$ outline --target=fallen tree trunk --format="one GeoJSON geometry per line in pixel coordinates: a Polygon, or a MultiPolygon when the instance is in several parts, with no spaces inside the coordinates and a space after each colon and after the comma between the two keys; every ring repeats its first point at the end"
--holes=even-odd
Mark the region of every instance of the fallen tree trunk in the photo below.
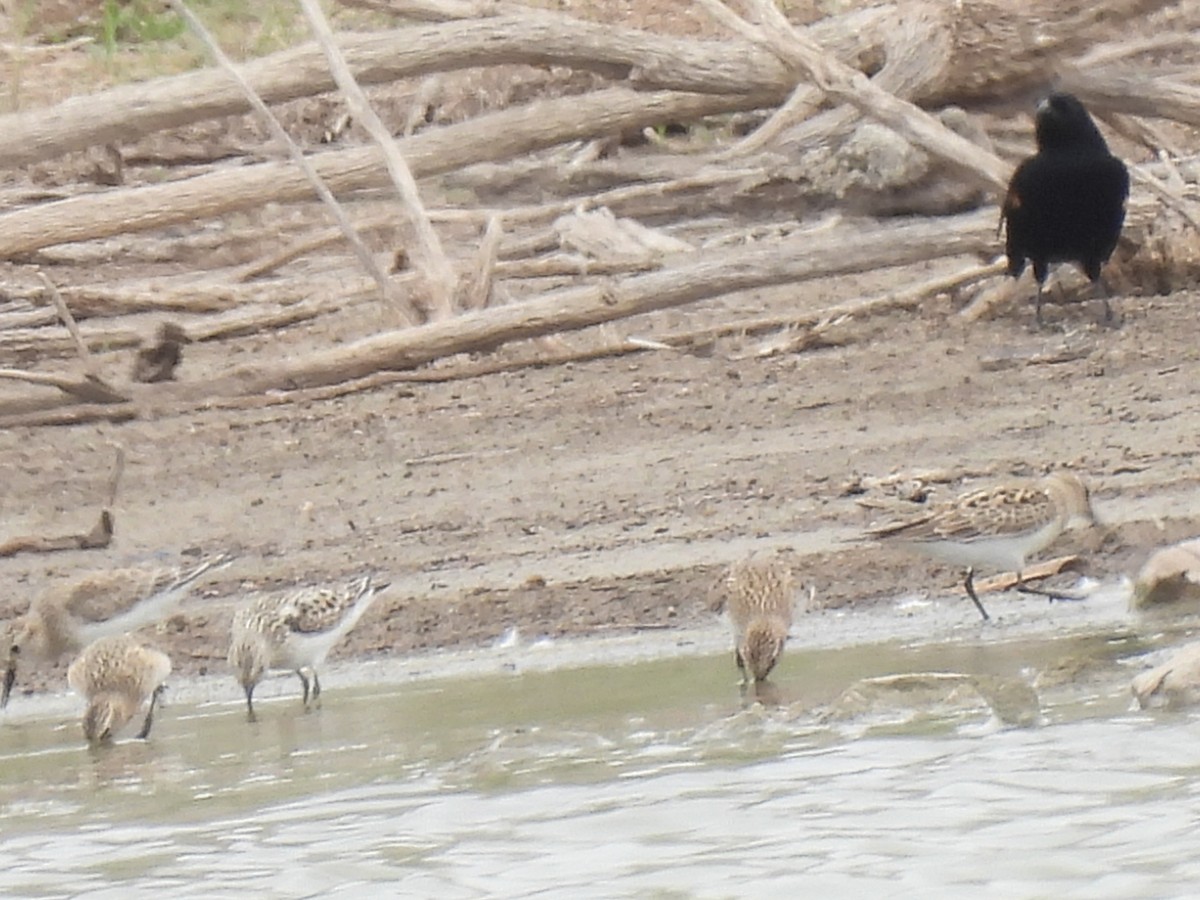
{"type": "Polygon", "coordinates": [[[27,411],[0,417],[0,428],[128,420],[144,415],[169,415],[228,402],[233,398],[291,391],[301,398],[310,389],[359,381],[366,386],[387,381],[386,373],[409,370],[455,354],[493,350],[505,343],[583,328],[737,291],[958,255],[983,253],[993,248],[995,221],[990,211],[889,226],[869,226],[795,235],[784,239],[724,250],[684,255],[675,267],[614,282],[564,289],[525,302],[466,313],[451,319],[376,335],[293,360],[246,366],[205,382],[129,386],[132,402],[105,407],[55,404],[41,412],[27,411]]]}
{"type": "MultiPolygon", "coordinates": [[[[560,65],[597,72],[645,89],[724,94],[774,94],[781,100],[795,85],[795,78],[777,57],[765,49],[743,41],[695,41],[540,12],[408,27],[377,34],[340,36],[339,44],[358,81],[373,85],[434,72],[503,64],[560,65]]],[[[945,4],[907,3],[854,11],[817,22],[805,32],[835,59],[862,69],[882,55],[893,16],[924,10],[936,13],[942,35],[929,34],[930,41],[947,36],[953,49],[940,72],[913,100],[927,106],[1005,98],[1052,80],[1058,61],[1096,45],[1100,35],[1113,33],[1118,22],[1173,5],[1165,0],[1108,0],[1065,4],[1057,0],[1012,4],[1004,0],[959,0],[949,14],[945,4]]],[[[19,166],[99,144],[130,141],[161,130],[249,110],[245,96],[222,71],[204,70],[71,98],[51,108],[0,116],[0,166],[19,166]]],[[[244,64],[243,75],[264,101],[280,102],[335,89],[320,47],[308,44],[244,64]]]]}
{"type": "MultiPolygon", "coordinates": [[[[632,29],[586,23],[564,16],[496,18],[407,28],[377,34],[342,36],[338,41],[356,78],[363,84],[376,84],[437,71],[509,63],[572,65],[622,79],[628,77],[644,88],[723,94],[785,94],[791,83],[784,65],[767,52],[742,43],[690,41],[632,29]]],[[[133,140],[154,132],[212,118],[247,112],[250,105],[236,84],[221,70],[209,69],[68,99],[49,109],[0,116],[0,166],[18,166],[97,144],[133,140]]],[[[263,99],[274,103],[333,90],[335,85],[322,50],[313,43],[247,63],[241,73],[263,99]]],[[[858,37],[831,50],[855,54],[858,37]]]]}
{"type": "Polygon", "coordinates": [[[210,386],[221,393],[251,393],[318,386],[363,377],[377,371],[409,369],[449,355],[490,350],[510,341],[577,329],[742,290],[964,254],[983,253],[995,247],[995,218],[991,211],[936,220],[796,236],[778,242],[686,257],[679,266],[614,282],[557,291],[526,302],[465,314],[457,318],[410,329],[383,333],[296,360],[241,368],[210,386]]]}
{"type": "MultiPolygon", "coordinates": [[[[611,88],[580,97],[566,97],[502,111],[410,137],[398,143],[416,177],[429,176],[476,163],[519,155],[569,141],[590,138],[678,119],[688,120],[769,105],[779,96],[682,94],[673,92],[640,93],[623,88],[611,88]]],[[[289,163],[268,163],[228,169],[182,181],[138,187],[57,201],[0,215],[0,258],[12,258],[50,245],[163,227],[275,202],[296,201],[312,197],[312,186],[302,173],[289,163]]],[[[334,191],[341,192],[389,184],[381,152],[375,146],[326,152],[312,157],[315,169],[334,191]]]]}

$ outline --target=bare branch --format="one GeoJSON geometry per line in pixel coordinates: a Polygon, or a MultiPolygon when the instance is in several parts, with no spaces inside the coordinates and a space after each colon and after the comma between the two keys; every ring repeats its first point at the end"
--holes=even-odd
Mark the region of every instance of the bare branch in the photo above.
{"type": "MultiPolygon", "coordinates": [[[[299,0],[317,40],[325,54],[336,82],[346,101],[352,116],[365,129],[382,151],[386,167],[407,212],[409,229],[415,239],[412,245],[412,256],[417,269],[424,277],[431,293],[431,308],[435,319],[451,316],[452,300],[457,279],[426,213],[413,175],[391,134],[374,110],[346,63],[335,42],[334,36],[316,0],[299,0]]],[[[347,219],[343,227],[353,228],[347,219]]]]}
{"type": "Polygon", "coordinates": [[[325,181],[288,134],[271,111],[223,51],[202,23],[181,0],[171,0],[171,5],[187,22],[190,27],[206,46],[214,59],[236,82],[250,104],[268,126],[273,135],[287,150],[293,161],[331,212],[364,268],[376,282],[383,302],[403,324],[412,324],[418,318],[410,307],[393,296],[387,277],[356,231],[325,181]]]}

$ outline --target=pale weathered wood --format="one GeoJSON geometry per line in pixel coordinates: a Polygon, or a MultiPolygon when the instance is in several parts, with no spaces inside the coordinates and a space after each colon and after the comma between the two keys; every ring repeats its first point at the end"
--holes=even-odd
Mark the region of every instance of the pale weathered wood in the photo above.
{"type": "MultiPolygon", "coordinates": [[[[346,36],[340,44],[360,84],[376,84],[438,71],[508,63],[571,66],[634,82],[644,88],[723,93],[770,94],[781,102],[796,84],[787,67],[772,53],[741,41],[696,41],[548,14],[523,13],[410,27],[374,34],[346,36]]],[[[1165,0],[1041,0],[1017,4],[1002,0],[962,0],[953,4],[949,27],[953,50],[944,77],[914,98],[925,106],[1011,98],[1022,88],[1050,84],[1058,64],[1075,52],[1092,51],[1101,36],[1116,32],[1119,22],[1173,5],[1165,0]]],[[[248,110],[246,97],[218,71],[207,70],[125,86],[69,99],[53,107],[0,116],[0,167],[19,166],[97,144],[130,141],[160,130],[248,110]]],[[[270,103],[332,90],[335,85],[318,46],[308,44],[247,63],[241,70],[257,94],[270,103]]],[[[818,22],[807,31],[825,52],[848,64],[879,55],[897,7],[884,6],[853,11],[818,22]]]]}
{"type": "MultiPolygon", "coordinates": [[[[620,78],[632,77],[641,87],[726,94],[767,94],[782,100],[789,80],[785,68],[769,54],[741,44],[691,41],[632,29],[583,22],[566,16],[522,16],[411,27],[373,34],[346,36],[340,46],[360,84],[377,84],[406,77],[475,66],[514,63],[569,65],[620,78]]],[[[159,130],[249,110],[249,102],[227,75],[218,70],[204,70],[70,98],[53,107],[0,116],[0,167],[19,166],[97,144],[130,141],[159,130]]],[[[319,46],[309,44],[246,63],[239,71],[259,96],[272,103],[332,90],[336,86],[319,46]]],[[[849,58],[857,51],[858,36],[830,49],[849,58]]]]}
{"type": "Polygon", "coordinates": [[[240,368],[228,377],[236,387],[213,386],[221,392],[256,393],[277,388],[317,386],[364,376],[379,370],[412,368],[450,354],[491,350],[509,341],[572,330],[647,312],[683,305],[708,297],[763,286],[989,250],[995,242],[995,219],[989,212],[886,227],[842,229],[814,236],[810,234],[745,248],[685,256],[678,266],[614,282],[562,290],[522,303],[465,314],[453,320],[373,336],[300,359],[240,368]]]}
{"type": "MultiPolygon", "coordinates": [[[[483,161],[508,158],[561,143],[674,119],[686,120],[769,105],[772,96],[683,94],[672,92],[641,93],[614,87],[582,96],[555,99],[494,113],[467,122],[421,133],[399,143],[416,176],[429,176],[483,161]]],[[[98,195],[80,196],[0,215],[0,258],[12,258],[51,245],[167,226],[273,202],[297,201],[311,196],[312,186],[303,174],[287,163],[267,163],[226,169],[184,181],[130,188],[98,195]]],[[[334,192],[385,185],[388,179],[379,149],[371,147],[324,152],[311,157],[315,169],[334,192]]]]}
{"type": "Polygon", "coordinates": [[[356,81],[336,43],[332,32],[316,0],[299,0],[313,32],[327,59],[335,80],[355,121],[368,132],[382,153],[387,171],[401,199],[408,231],[413,240],[406,242],[418,273],[423,276],[429,295],[428,306],[434,318],[446,318],[452,314],[452,302],[457,282],[457,277],[430,222],[413,174],[390,132],[371,106],[363,90],[356,81]]]}
{"type": "Polygon", "coordinates": [[[38,272],[39,276],[44,286],[51,297],[60,318],[68,331],[87,376],[92,379],[100,379],[98,366],[87,344],[82,337],[76,320],[57,287],[43,272],[38,272]]]}
{"type": "Polygon", "coordinates": [[[67,394],[86,403],[121,403],[129,400],[128,396],[114,389],[97,376],[87,375],[81,377],[57,373],[48,373],[11,369],[0,369],[0,379],[14,380],[54,387],[67,394]]]}
{"type": "MultiPolygon", "coordinates": [[[[735,16],[721,0],[702,0],[702,5],[730,27],[747,37],[755,34],[781,58],[801,69],[827,96],[852,105],[868,116],[882,123],[939,159],[949,167],[979,181],[983,185],[1000,193],[1006,188],[1012,167],[995,155],[951,130],[925,111],[880,87],[861,72],[829,55],[805,32],[791,26],[771,0],[750,0],[761,17],[757,28],[735,16]]],[[[928,46],[937,47],[936,40],[945,34],[947,17],[954,14],[923,3],[911,15],[923,14],[920,24],[929,34],[928,46]]],[[[930,63],[938,79],[950,56],[948,47],[933,53],[930,63]]]]}
{"type": "Polygon", "coordinates": [[[1062,74],[1061,88],[1076,94],[1085,102],[1096,108],[1133,115],[1169,119],[1195,126],[1200,124],[1200,87],[1169,77],[1157,77],[1139,72],[1102,70],[1085,72],[1068,70],[1062,74]]]}
{"type": "Polygon", "coordinates": [[[464,281],[465,287],[459,304],[462,310],[482,309],[488,305],[492,294],[493,282],[497,272],[497,263],[499,248],[504,232],[503,218],[497,215],[489,218],[480,244],[473,270],[464,281]]]}
{"type": "Polygon", "coordinates": [[[414,310],[393,292],[387,277],[362,239],[328,186],[300,148],[292,139],[266,104],[257,94],[200,21],[181,0],[170,0],[172,6],[185,20],[194,33],[199,37],[218,64],[237,84],[260,119],[265,122],[276,141],[286,149],[294,165],[299,168],[322,201],[331,212],[363,267],[376,283],[380,298],[401,323],[410,324],[418,320],[414,310]]]}
{"type": "MultiPolygon", "coordinates": [[[[249,302],[242,306],[193,321],[188,326],[189,337],[194,341],[236,337],[286,327],[314,319],[353,295],[365,296],[372,288],[372,281],[362,276],[358,280],[347,279],[336,286],[327,282],[313,283],[291,282],[290,286],[298,293],[315,295],[286,304],[249,302]]],[[[18,329],[0,329],[0,349],[12,354],[34,353],[40,357],[61,356],[69,353],[75,347],[72,339],[60,330],[51,328],[22,328],[18,329]]],[[[145,338],[144,326],[124,324],[122,318],[86,324],[80,328],[85,340],[110,351],[126,349],[140,345],[145,338]]]]}
{"type": "Polygon", "coordinates": [[[1120,22],[1131,22],[1141,29],[1143,19],[1154,12],[1177,6],[1176,0],[1023,0],[1017,4],[1008,0],[965,0],[941,5],[952,11],[951,32],[952,51],[941,87],[921,100],[930,105],[979,103],[989,101],[1011,102],[1023,92],[1044,93],[1059,78],[1063,64],[1074,55],[1093,52],[1100,43],[1124,37],[1120,22]]]}

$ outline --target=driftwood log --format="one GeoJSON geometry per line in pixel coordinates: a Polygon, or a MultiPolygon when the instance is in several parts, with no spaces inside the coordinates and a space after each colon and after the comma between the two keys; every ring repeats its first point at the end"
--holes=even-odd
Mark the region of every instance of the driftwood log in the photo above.
{"type": "MultiPolygon", "coordinates": [[[[1008,4],[995,0],[908,2],[857,9],[796,29],[769,0],[707,1],[713,37],[686,39],[600,24],[493,0],[355,0],[406,17],[410,24],[375,34],[331,37],[312,19],[323,40],[240,66],[241,87],[220,70],[204,70],[70,99],[52,108],[0,116],[0,165],[17,166],[248,110],[255,96],[276,104],[340,88],[378,146],[306,147],[307,174],[291,162],[206,166],[200,174],[170,182],[121,185],[38,203],[33,194],[0,217],[0,256],[20,275],[26,262],[106,257],[106,241],[167,243],[147,233],[170,226],[185,230],[231,213],[311,200],[317,176],[341,205],[372,208],[333,230],[315,222],[260,258],[215,267],[203,275],[59,287],[56,316],[41,306],[46,287],[32,277],[5,292],[20,301],[0,309],[0,354],[49,360],[76,351],[86,375],[5,368],[3,377],[56,387],[70,396],[46,402],[44,422],[115,420],[276,393],[298,395],[343,384],[369,386],[446,357],[596,325],[738,291],[955,256],[986,258],[997,251],[995,210],[888,223],[799,231],[789,199],[828,180],[809,155],[846,145],[870,157],[868,134],[885,135],[879,157],[899,171],[865,178],[858,195],[884,197],[892,180],[959,183],[968,189],[925,196],[956,213],[1000,194],[1011,170],[973,116],[998,104],[1022,109],[1052,82],[1069,88],[1137,140],[1163,145],[1170,137],[1133,117],[1152,116],[1200,126],[1200,95],[1187,68],[1137,68],[1139,57],[1193,49],[1200,9],[1159,0],[1008,4]],[[438,322],[365,335],[301,359],[265,358],[200,383],[147,369],[130,385],[109,386],[96,376],[88,347],[115,353],[146,342],[145,311],[187,314],[178,328],[191,341],[215,340],[333,314],[373,290],[366,271],[405,307],[440,311],[438,322]],[[603,85],[422,129],[393,143],[359,88],[486,66],[561,66],[594,74],[603,85]],[[449,209],[427,208],[421,184],[440,175],[496,200],[449,209]],[[719,217],[739,202],[783,186],[782,198],[757,209],[779,215],[748,226],[719,217]],[[413,248],[377,250],[414,225],[422,234],[418,271],[401,271],[413,248]],[[456,258],[445,257],[433,227],[478,230],[456,258]],[[716,141],[669,140],[666,126],[690,127],[704,119],[716,141]],[[360,246],[357,263],[339,250],[349,232],[372,235],[374,251],[360,246]],[[1157,23],[1164,33],[1126,40],[1121,23],[1157,23]],[[631,134],[647,142],[645,151],[604,159],[631,134]],[[379,190],[399,184],[401,204],[382,213],[379,190]],[[543,192],[537,203],[508,200],[531,183],[543,192]],[[939,108],[952,103],[965,107],[960,128],[939,108]],[[449,286],[456,280],[459,315],[449,314],[449,286]],[[303,263],[324,252],[318,271],[303,263]],[[434,282],[443,299],[429,301],[434,282]]],[[[1134,196],[1128,223],[1136,230],[1167,208],[1186,221],[1200,221],[1186,193],[1199,174],[1169,160],[1134,172],[1153,197],[1134,196]]],[[[944,285],[990,277],[997,267],[971,267],[879,298],[798,312],[793,321],[815,329],[839,318],[915,302],[944,285]]],[[[913,212],[912,195],[900,193],[875,208],[913,212]]],[[[19,416],[0,417],[0,425],[38,423],[28,404],[19,416]]],[[[609,343],[585,352],[631,352],[626,342],[609,343]]],[[[776,347],[808,347],[804,337],[776,347]]],[[[641,349],[677,345],[647,340],[641,349]]]]}

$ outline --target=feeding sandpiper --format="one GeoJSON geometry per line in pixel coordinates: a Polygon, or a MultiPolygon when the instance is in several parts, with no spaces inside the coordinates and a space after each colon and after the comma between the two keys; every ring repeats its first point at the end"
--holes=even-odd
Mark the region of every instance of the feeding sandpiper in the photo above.
{"type": "Polygon", "coordinates": [[[18,660],[30,657],[53,661],[67,654],[76,652],[101,637],[124,634],[167,617],[173,613],[191,585],[204,574],[231,561],[233,555],[222,553],[206,559],[188,570],[176,568],[126,568],[101,571],[78,580],[64,591],[48,592],[35,599],[27,613],[17,621],[8,657],[0,699],[0,708],[6,707],[17,676],[18,660]]]}
{"type": "Polygon", "coordinates": [[[245,692],[249,720],[256,720],[251,696],[255,688],[270,669],[295,671],[302,682],[304,708],[319,699],[321,689],[317,669],[324,661],[331,648],[355,625],[377,596],[388,585],[373,585],[369,575],[352,582],[341,590],[306,588],[281,596],[259,598],[240,608],[234,615],[228,661],[245,692]]]}
{"type": "Polygon", "coordinates": [[[87,705],[82,722],[85,738],[92,744],[108,741],[134,717],[149,699],[149,704],[138,738],[143,739],[149,736],[156,704],[165,686],[164,682],[172,668],[169,658],[162,652],[144,646],[128,635],[116,635],[101,638],[89,644],[68,668],[68,683],[75,692],[85,698],[87,705]]]}
{"type": "Polygon", "coordinates": [[[764,681],[779,660],[791,625],[794,599],[794,582],[791,569],[780,560],[760,557],[751,557],[732,563],[725,579],[726,605],[733,627],[736,663],[742,674],[743,683],[764,681]]]}
{"type": "Polygon", "coordinates": [[[944,562],[966,567],[965,589],[985,621],[989,617],[973,588],[974,571],[977,566],[1015,572],[1022,590],[1022,575],[1028,557],[1051,545],[1065,529],[1078,523],[1097,524],[1086,485],[1076,474],[1058,470],[1037,482],[1004,484],[965,493],[953,500],[936,506],[913,518],[869,530],[866,535],[873,538],[903,543],[944,562]]]}

